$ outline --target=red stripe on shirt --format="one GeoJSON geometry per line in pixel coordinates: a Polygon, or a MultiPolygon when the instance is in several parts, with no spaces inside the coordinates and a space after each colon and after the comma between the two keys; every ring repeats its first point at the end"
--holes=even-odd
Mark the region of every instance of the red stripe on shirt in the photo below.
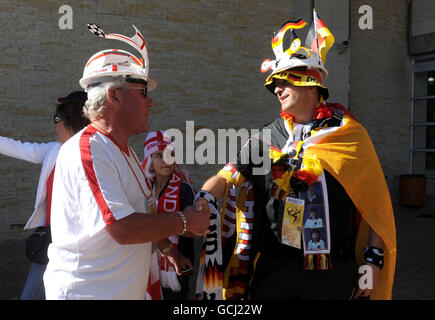
{"type": "Polygon", "coordinates": [[[52,193],[53,183],[54,177],[55,167],[54,167],[51,172],[46,182],[46,199],[47,203],[46,210],[46,220],[45,225],[46,227],[50,226],[51,213],[52,193]]]}
{"type": "Polygon", "coordinates": [[[106,202],[102,194],[94,169],[90,147],[90,139],[98,130],[92,126],[88,126],[81,135],[79,144],[80,148],[81,155],[81,159],[85,174],[94,197],[97,203],[103,217],[104,222],[109,225],[117,221],[116,220],[106,202]]]}

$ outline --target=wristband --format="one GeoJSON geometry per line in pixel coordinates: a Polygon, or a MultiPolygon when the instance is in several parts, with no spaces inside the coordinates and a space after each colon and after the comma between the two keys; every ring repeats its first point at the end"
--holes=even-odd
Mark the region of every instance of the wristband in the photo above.
{"type": "Polygon", "coordinates": [[[187,230],[187,222],[185,217],[183,213],[179,211],[176,212],[182,220],[183,224],[183,230],[180,234],[180,235],[184,234],[187,230]]]}
{"type": "Polygon", "coordinates": [[[161,249],[159,249],[160,252],[165,255],[173,248],[173,245],[171,241],[165,248],[161,249]]]}
{"type": "Polygon", "coordinates": [[[194,201],[195,203],[198,199],[202,198],[205,199],[208,203],[213,205],[217,210],[218,208],[217,201],[215,197],[209,192],[204,190],[200,190],[196,195],[194,201]]]}
{"type": "Polygon", "coordinates": [[[384,264],[384,250],[379,248],[368,246],[364,249],[364,253],[365,261],[374,265],[377,266],[382,269],[382,268],[384,264]]]}

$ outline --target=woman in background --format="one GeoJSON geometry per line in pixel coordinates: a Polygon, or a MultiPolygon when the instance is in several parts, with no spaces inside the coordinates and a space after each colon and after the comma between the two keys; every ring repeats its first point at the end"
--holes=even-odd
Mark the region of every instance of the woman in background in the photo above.
{"type": "Polygon", "coordinates": [[[82,110],[83,106],[87,99],[87,94],[83,91],[76,91],[71,93],[67,97],[58,98],[58,102],[53,120],[57,137],[56,141],[45,143],[38,143],[22,142],[9,138],[0,136],[0,154],[38,164],[42,164],[42,167],[37,190],[34,211],[24,227],[25,230],[38,228],[29,238],[26,243],[26,254],[32,263],[20,300],[45,300],[45,291],[43,281],[43,276],[48,260],[46,251],[51,240],[50,228],[51,202],[52,187],[56,161],[60,146],[89,123],[87,119],[83,117],[82,110]]]}
{"type": "MultiPolygon", "coordinates": [[[[159,214],[184,210],[187,206],[192,205],[195,195],[194,190],[189,180],[187,172],[179,168],[175,162],[169,164],[164,161],[164,153],[166,148],[171,152],[173,145],[171,140],[162,130],[149,133],[145,139],[144,148],[144,161],[142,166],[148,179],[151,181],[155,203],[155,212],[159,214]]],[[[154,254],[156,254],[158,259],[160,284],[162,288],[163,299],[168,300],[188,300],[190,275],[193,269],[194,255],[193,238],[180,235],[161,240],[154,244],[157,250],[154,254]]]]}

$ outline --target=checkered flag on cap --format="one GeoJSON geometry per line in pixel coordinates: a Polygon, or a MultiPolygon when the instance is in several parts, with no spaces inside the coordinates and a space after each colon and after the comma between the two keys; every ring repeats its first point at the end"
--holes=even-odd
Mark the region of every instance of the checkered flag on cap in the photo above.
{"type": "Polygon", "coordinates": [[[122,35],[109,33],[107,34],[102,30],[103,29],[94,23],[90,22],[87,25],[88,29],[94,34],[100,37],[107,39],[117,40],[126,43],[137,50],[141,54],[142,58],[142,67],[148,71],[149,66],[149,62],[146,44],[145,40],[143,36],[135,26],[133,25],[135,32],[135,36],[129,37],[122,35]]]}
{"type": "Polygon", "coordinates": [[[94,34],[100,37],[101,37],[105,38],[105,34],[101,27],[100,27],[95,24],[91,22],[90,21],[87,25],[88,29],[94,34]]]}

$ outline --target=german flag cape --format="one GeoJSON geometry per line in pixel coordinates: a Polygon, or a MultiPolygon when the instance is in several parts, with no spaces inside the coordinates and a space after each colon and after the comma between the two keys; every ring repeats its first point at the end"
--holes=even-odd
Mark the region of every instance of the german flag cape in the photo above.
{"type": "Polygon", "coordinates": [[[361,215],[356,246],[356,254],[359,265],[364,260],[363,251],[369,240],[369,226],[381,237],[385,245],[384,264],[379,282],[371,294],[370,299],[391,299],[394,279],[396,256],[396,235],[394,215],[389,193],[381,166],[371,140],[366,130],[356,121],[346,114],[343,120],[345,124],[315,144],[307,147],[304,155],[311,156],[316,155],[324,169],[333,175],[342,185],[361,215]]]}
{"type": "MultiPolygon", "coordinates": [[[[337,104],[329,105],[345,112],[341,126],[322,129],[304,143],[304,157],[311,157],[316,156],[323,168],[335,177],[342,185],[353,202],[360,214],[356,247],[356,254],[359,266],[364,261],[363,250],[369,243],[369,226],[382,238],[385,245],[384,266],[381,272],[381,279],[371,294],[371,299],[391,299],[395,268],[396,254],[396,236],[394,216],[390,197],[382,169],[370,138],[366,131],[344,108],[337,104]]],[[[210,261],[216,261],[217,268],[211,268],[217,272],[199,274],[198,280],[201,285],[204,279],[210,279],[210,274],[214,274],[214,285],[209,288],[209,281],[205,281],[208,287],[204,291],[206,297],[217,297],[216,292],[222,291],[222,299],[244,299],[251,276],[252,267],[254,268],[259,254],[252,249],[253,240],[252,236],[254,219],[254,194],[252,184],[241,175],[232,164],[227,164],[218,174],[227,180],[226,192],[221,208],[221,222],[214,224],[222,229],[217,232],[222,243],[218,254],[210,255],[210,261]]]]}

